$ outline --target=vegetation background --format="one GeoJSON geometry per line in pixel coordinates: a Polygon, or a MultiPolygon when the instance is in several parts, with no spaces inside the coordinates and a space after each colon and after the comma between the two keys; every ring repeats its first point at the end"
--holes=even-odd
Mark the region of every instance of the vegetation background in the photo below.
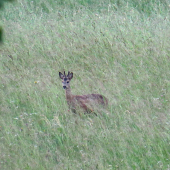
{"type": "MultiPolygon", "coordinates": [[[[15,0],[0,0],[0,9],[4,6],[4,2],[11,2],[15,0]]],[[[0,43],[2,43],[3,39],[3,30],[1,26],[0,27],[0,43]]]]}
{"type": "Polygon", "coordinates": [[[67,0],[18,0],[14,3],[6,3],[0,14],[0,20],[5,32],[4,43],[0,47],[0,169],[7,170],[19,170],[28,169],[32,170],[45,169],[51,170],[58,169],[83,170],[94,169],[105,170],[118,169],[122,170],[129,169],[166,169],[170,169],[170,44],[170,0],[164,0],[67,0]],[[84,115],[80,116],[72,113],[68,109],[58,72],[63,70],[75,72],[71,85],[73,94],[101,93],[109,99],[109,109],[97,115],[84,115]]]}

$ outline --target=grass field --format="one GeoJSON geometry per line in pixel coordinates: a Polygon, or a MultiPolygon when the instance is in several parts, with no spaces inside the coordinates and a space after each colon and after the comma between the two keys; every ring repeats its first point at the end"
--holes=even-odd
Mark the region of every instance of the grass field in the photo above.
{"type": "Polygon", "coordinates": [[[107,1],[83,0],[71,1],[37,0],[33,1],[25,0],[18,0],[14,3],[6,3],[0,14],[0,23],[5,31],[4,42],[0,47],[0,149],[0,169],[5,170],[65,170],[110,170],[114,169],[125,170],[129,169],[164,170],[170,169],[170,44],[170,1],[127,0],[107,1]],[[71,84],[73,94],[82,94],[99,93],[105,95],[109,100],[109,108],[97,116],[93,115],[81,115],[69,112],[58,71],[71,71],[75,74],[71,84]]]}

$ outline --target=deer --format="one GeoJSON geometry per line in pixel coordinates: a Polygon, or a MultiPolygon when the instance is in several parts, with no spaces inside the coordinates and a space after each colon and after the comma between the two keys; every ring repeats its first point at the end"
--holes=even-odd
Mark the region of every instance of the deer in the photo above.
{"type": "Polygon", "coordinates": [[[67,75],[66,75],[64,70],[64,74],[63,74],[60,72],[59,71],[59,76],[62,80],[62,85],[64,90],[65,88],[65,95],[67,103],[69,107],[73,113],[77,113],[78,110],[80,110],[84,112],[85,113],[92,113],[92,112],[96,114],[94,111],[95,108],[99,108],[100,106],[104,107],[104,108],[108,106],[108,99],[104,96],[100,94],[96,94],[78,95],[74,95],[71,93],[70,82],[73,77],[73,72],[69,72],[69,70],[67,75]]]}

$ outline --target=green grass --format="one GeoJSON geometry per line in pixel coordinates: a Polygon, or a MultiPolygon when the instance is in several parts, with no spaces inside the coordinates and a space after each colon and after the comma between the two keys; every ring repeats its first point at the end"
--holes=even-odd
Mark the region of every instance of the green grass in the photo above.
{"type": "Polygon", "coordinates": [[[0,47],[0,150],[0,169],[9,170],[28,169],[32,170],[45,169],[84,169],[97,169],[101,170],[118,169],[122,170],[127,169],[169,169],[170,165],[170,101],[170,61],[169,36],[170,30],[169,1],[137,1],[133,0],[123,1],[80,1],[43,1],[37,0],[33,1],[19,0],[15,3],[6,3],[0,14],[1,22],[5,32],[4,43],[0,47]],[[105,95],[109,100],[109,109],[97,116],[93,115],[77,115],[69,111],[58,72],[63,70],[71,71],[75,74],[71,84],[73,94],[80,94],[99,93],[105,95]]]}

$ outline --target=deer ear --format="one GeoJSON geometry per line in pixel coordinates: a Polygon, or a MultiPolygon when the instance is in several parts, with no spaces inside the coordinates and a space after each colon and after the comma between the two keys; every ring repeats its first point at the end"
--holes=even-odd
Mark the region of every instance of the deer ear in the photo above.
{"type": "Polygon", "coordinates": [[[64,77],[64,75],[60,72],[59,71],[59,76],[62,80],[64,77]]]}
{"type": "Polygon", "coordinates": [[[73,73],[72,72],[70,73],[69,71],[67,76],[69,79],[70,81],[73,77],[73,73]]]}

